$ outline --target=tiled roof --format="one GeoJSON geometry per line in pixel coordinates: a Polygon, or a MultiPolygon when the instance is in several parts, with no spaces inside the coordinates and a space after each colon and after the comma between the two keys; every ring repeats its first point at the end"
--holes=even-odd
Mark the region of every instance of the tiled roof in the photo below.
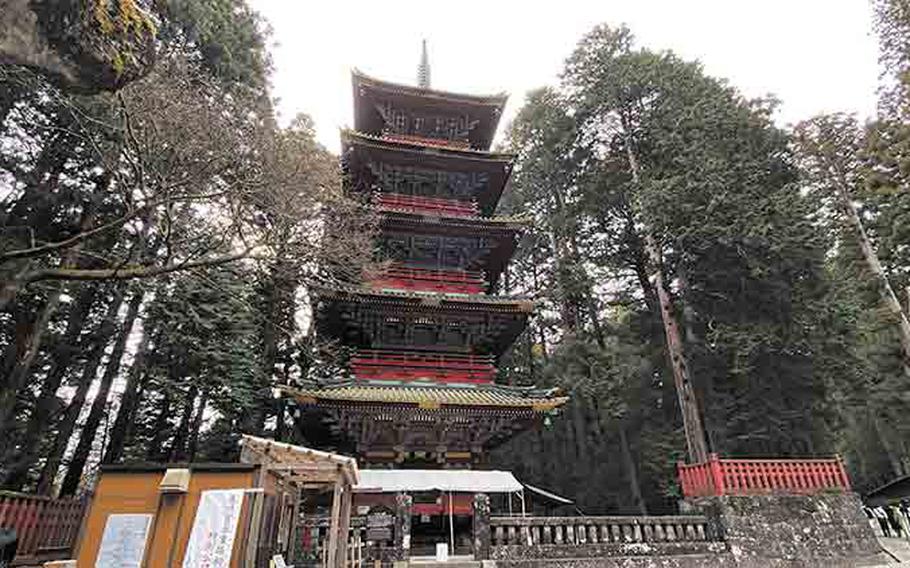
{"type": "Polygon", "coordinates": [[[509,229],[517,231],[523,230],[533,225],[533,219],[525,215],[488,217],[467,217],[435,215],[423,212],[419,212],[409,209],[382,203],[377,206],[377,210],[382,214],[395,215],[397,220],[404,220],[414,223],[432,224],[465,227],[473,230],[492,229],[509,229]]]}
{"type": "Polygon", "coordinates": [[[381,80],[370,76],[357,69],[352,69],[352,76],[355,82],[362,85],[368,85],[385,91],[455,102],[503,107],[508,99],[508,94],[500,93],[489,95],[479,95],[459,93],[424,88],[381,80]]]}
{"type": "Polygon", "coordinates": [[[502,407],[529,408],[537,412],[552,410],[564,404],[569,397],[557,396],[555,391],[516,389],[501,386],[466,388],[459,388],[436,386],[387,386],[365,385],[355,383],[347,386],[317,387],[297,389],[282,387],[283,391],[303,403],[313,404],[320,401],[365,402],[397,404],[416,404],[432,408],[441,406],[502,407]]]}
{"type": "Polygon", "coordinates": [[[443,302],[469,307],[473,305],[494,306],[513,309],[522,312],[532,312],[537,303],[535,300],[526,297],[506,296],[492,296],[484,294],[473,294],[443,293],[432,291],[404,290],[396,289],[374,289],[362,287],[338,285],[330,287],[326,286],[312,286],[311,291],[317,296],[326,297],[359,296],[369,300],[377,301],[402,299],[407,300],[417,300],[428,306],[438,306],[443,302]]]}
{"type": "Polygon", "coordinates": [[[392,139],[382,136],[378,136],[347,128],[341,128],[341,134],[342,142],[356,143],[378,147],[390,147],[398,149],[404,148],[425,153],[433,153],[445,156],[453,156],[483,159],[485,161],[497,161],[511,163],[517,158],[515,153],[494,152],[467,147],[450,147],[422,142],[418,140],[408,140],[392,139]]]}

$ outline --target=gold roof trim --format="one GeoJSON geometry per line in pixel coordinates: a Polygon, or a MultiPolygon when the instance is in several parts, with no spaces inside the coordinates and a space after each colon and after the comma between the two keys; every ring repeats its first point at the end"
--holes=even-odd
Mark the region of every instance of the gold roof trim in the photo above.
{"type": "Polygon", "coordinates": [[[498,391],[482,389],[433,387],[386,387],[366,385],[347,386],[316,389],[303,389],[281,388],[284,392],[303,403],[312,404],[313,399],[331,401],[402,404],[416,404],[422,408],[437,408],[443,406],[521,407],[529,409],[535,412],[545,412],[556,408],[568,402],[568,397],[560,396],[549,398],[535,398],[498,391]]]}

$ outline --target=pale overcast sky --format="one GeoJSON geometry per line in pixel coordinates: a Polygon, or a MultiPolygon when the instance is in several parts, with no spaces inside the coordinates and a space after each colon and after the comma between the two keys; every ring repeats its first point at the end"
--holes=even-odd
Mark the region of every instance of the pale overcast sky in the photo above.
{"type": "Polygon", "coordinates": [[[428,39],[433,88],[482,94],[505,91],[511,94],[505,120],[522,104],[526,91],[555,81],[564,61],[582,35],[599,23],[628,24],[642,47],[673,50],[686,59],[700,59],[709,74],[726,78],[749,97],[773,93],[783,102],[778,121],[783,125],[823,112],[848,111],[866,117],[874,113],[877,76],[877,46],[872,32],[870,0],[606,0],[596,1],[566,0],[545,2],[500,0],[410,1],[252,0],[252,4],[273,27],[273,94],[280,99],[279,110],[285,121],[302,111],[314,117],[320,142],[338,152],[338,129],[352,124],[350,69],[354,67],[381,79],[414,83],[422,38],[428,39]]]}

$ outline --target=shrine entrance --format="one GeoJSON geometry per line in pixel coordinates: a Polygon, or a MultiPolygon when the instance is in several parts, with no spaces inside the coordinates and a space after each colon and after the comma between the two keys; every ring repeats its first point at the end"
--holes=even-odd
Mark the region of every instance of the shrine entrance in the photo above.
{"type": "Polygon", "coordinates": [[[410,496],[410,556],[434,556],[438,544],[446,544],[449,555],[472,555],[473,505],[475,493],[502,494],[508,497],[509,502],[523,503],[523,486],[510,472],[500,471],[456,470],[374,470],[360,470],[360,482],[354,489],[354,503],[359,512],[378,506],[393,507],[398,495],[405,494],[410,496]]]}

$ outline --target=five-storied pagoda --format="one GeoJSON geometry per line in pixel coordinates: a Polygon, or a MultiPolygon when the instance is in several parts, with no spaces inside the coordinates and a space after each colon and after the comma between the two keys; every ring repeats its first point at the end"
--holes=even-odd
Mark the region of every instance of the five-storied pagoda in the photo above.
{"type": "Polygon", "coordinates": [[[362,287],[313,290],[313,310],[318,333],[352,347],[351,376],[305,385],[291,392],[305,412],[322,412],[350,442],[362,468],[483,468],[485,451],[544,418],[567,400],[552,390],[496,385],[497,361],[524,329],[534,304],[531,300],[493,295],[517,243],[522,222],[493,215],[510,175],[514,156],[489,151],[507,97],[466,95],[430,89],[425,45],[416,87],[384,82],[353,71],[354,129],[341,132],[346,190],[367,196],[381,218],[377,249],[388,270],[367,280],[362,287]]]}

